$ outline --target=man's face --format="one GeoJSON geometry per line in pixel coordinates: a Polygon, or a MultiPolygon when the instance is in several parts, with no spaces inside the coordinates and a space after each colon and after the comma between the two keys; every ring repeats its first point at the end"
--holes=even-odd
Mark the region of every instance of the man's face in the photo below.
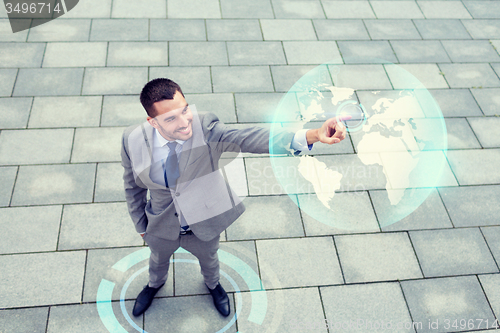
{"type": "Polygon", "coordinates": [[[186,101],[180,92],[177,91],[172,100],[165,100],[154,103],[153,106],[155,108],[157,116],[154,118],[148,117],[147,119],[150,124],[159,131],[160,134],[166,139],[170,141],[179,140],[188,140],[192,135],[192,123],[193,115],[186,101]]]}

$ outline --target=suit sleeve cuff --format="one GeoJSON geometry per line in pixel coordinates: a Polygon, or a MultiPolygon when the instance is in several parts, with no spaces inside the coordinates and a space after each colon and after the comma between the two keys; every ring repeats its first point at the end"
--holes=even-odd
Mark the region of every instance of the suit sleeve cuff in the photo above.
{"type": "Polygon", "coordinates": [[[308,129],[302,129],[298,131],[297,131],[294,136],[291,143],[291,148],[297,151],[311,150],[313,146],[313,144],[309,145],[307,143],[306,132],[307,134],[308,129]]]}

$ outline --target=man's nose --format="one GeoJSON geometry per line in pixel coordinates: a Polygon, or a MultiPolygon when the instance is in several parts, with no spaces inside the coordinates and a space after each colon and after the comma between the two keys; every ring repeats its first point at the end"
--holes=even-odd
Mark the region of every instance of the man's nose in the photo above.
{"type": "Polygon", "coordinates": [[[189,117],[186,115],[182,115],[180,121],[180,127],[187,127],[189,123],[189,117]]]}

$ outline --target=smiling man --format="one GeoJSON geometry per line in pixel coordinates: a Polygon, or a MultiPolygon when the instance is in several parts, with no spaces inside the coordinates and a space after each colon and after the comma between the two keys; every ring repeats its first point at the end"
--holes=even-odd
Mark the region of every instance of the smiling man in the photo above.
{"type": "MultiPolygon", "coordinates": [[[[229,186],[218,169],[221,155],[225,152],[269,153],[270,132],[262,128],[252,127],[238,130],[224,125],[213,113],[199,114],[186,101],[180,87],[173,81],[164,78],[152,80],[145,85],[140,96],[140,100],[148,115],[147,122],[126,128],[122,140],[122,161],[126,199],[129,211],[137,232],[144,238],[151,251],[149,262],[149,282],[137,297],[132,314],[138,316],[148,309],[154,297],[167,279],[170,257],[180,246],[198,258],[205,283],[213,299],[216,308],[224,317],[231,313],[228,295],[219,282],[219,262],[217,254],[220,233],[235,221],[245,210],[242,202],[229,186]],[[147,201],[148,190],[151,197],[147,201]]],[[[345,138],[346,130],[340,121],[350,119],[346,117],[341,119],[330,118],[319,129],[303,130],[296,133],[281,132],[273,135],[273,152],[289,154],[311,148],[313,143],[320,141],[329,144],[337,143],[345,138]]]]}

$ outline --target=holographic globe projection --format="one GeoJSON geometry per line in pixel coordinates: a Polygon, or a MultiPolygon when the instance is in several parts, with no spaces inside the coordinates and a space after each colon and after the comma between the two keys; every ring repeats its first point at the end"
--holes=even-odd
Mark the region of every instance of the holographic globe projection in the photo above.
{"type": "Polygon", "coordinates": [[[271,129],[270,149],[273,154],[272,138],[275,132],[285,129],[295,131],[320,127],[325,120],[350,114],[351,119],[343,122],[347,128],[348,135],[342,142],[330,146],[317,142],[311,151],[295,156],[272,155],[271,162],[275,176],[283,189],[307,216],[326,225],[342,230],[375,231],[399,221],[409,215],[423,203],[436,186],[441,186],[443,169],[448,167],[446,156],[447,144],[447,131],[440,108],[430,93],[420,81],[401,66],[380,59],[366,58],[346,59],[342,61],[333,61],[319,65],[302,76],[282,98],[275,112],[271,129]]]}

